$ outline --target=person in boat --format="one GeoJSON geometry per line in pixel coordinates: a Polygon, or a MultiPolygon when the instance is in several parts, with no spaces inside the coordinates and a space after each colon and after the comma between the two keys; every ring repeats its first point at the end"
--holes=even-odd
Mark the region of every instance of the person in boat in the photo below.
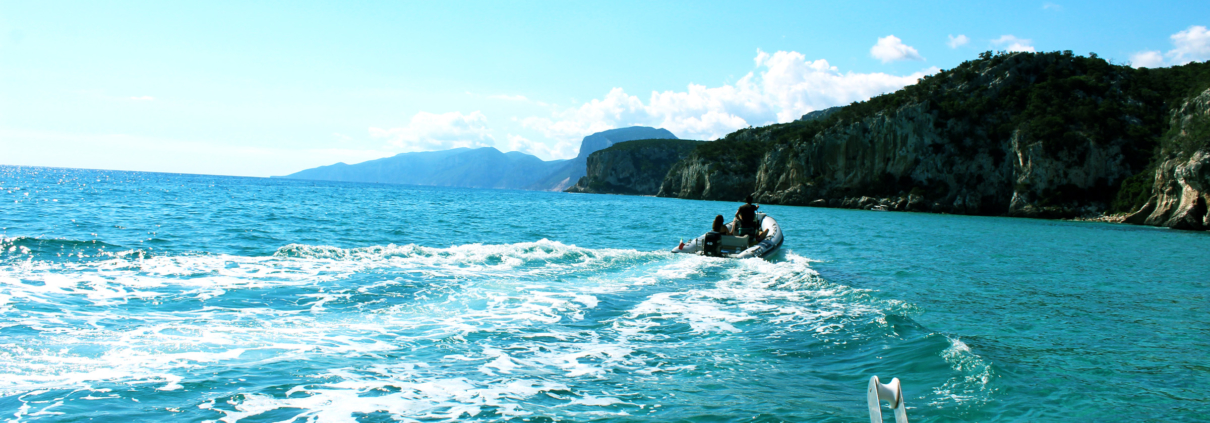
{"type": "Polygon", "coordinates": [[[726,226],[722,215],[716,215],[712,227],[712,232],[716,232],[722,235],[732,235],[731,231],[726,226]]]}
{"type": "Polygon", "coordinates": [[[703,238],[702,251],[704,255],[717,257],[721,256],[721,238],[725,235],[731,235],[732,233],[724,223],[724,218],[720,215],[716,215],[716,218],[714,219],[711,231],[706,233],[703,238]]]}
{"type": "Polygon", "coordinates": [[[757,222],[755,216],[756,211],[760,206],[753,203],[752,195],[748,195],[745,199],[745,204],[740,206],[736,214],[736,221],[737,219],[736,229],[733,234],[737,236],[749,236],[749,244],[754,244],[763,240],[767,236],[768,230],[760,231],[760,222],[757,222]]]}
{"type": "Polygon", "coordinates": [[[740,206],[736,214],[737,221],[735,235],[740,236],[755,236],[759,228],[759,223],[755,221],[755,214],[759,206],[754,204],[752,196],[748,195],[745,200],[746,204],[740,206]]]}

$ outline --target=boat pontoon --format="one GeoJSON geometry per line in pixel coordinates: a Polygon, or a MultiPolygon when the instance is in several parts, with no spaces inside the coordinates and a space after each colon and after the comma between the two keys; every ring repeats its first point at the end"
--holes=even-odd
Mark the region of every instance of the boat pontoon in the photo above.
{"type": "MultiPolygon", "coordinates": [[[[783,242],[783,233],[775,219],[763,213],[756,213],[755,217],[761,224],[758,233],[767,231],[765,238],[754,244],[749,236],[735,236],[723,235],[712,231],[690,241],[681,243],[678,247],[673,249],[672,253],[688,253],[722,257],[740,258],[757,257],[766,257],[779,249],[783,242]]],[[[734,232],[738,221],[734,220],[726,225],[730,232],[734,232]]]]}

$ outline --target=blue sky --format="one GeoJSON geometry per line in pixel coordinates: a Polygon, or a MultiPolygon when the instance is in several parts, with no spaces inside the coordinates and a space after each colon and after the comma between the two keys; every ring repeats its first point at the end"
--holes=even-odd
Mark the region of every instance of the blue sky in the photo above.
{"type": "Polygon", "coordinates": [[[683,138],[712,139],[741,127],[787,121],[808,111],[851,102],[896,89],[926,74],[953,67],[985,50],[1065,50],[1154,67],[1210,58],[1210,2],[842,2],[597,2],[366,2],[355,4],[331,2],[0,2],[0,164],[266,176],[342,161],[351,163],[411,151],[483,146],[529,152],[545,159],[573,157],[581,137],[600,130],[636,124],[665,127],[683,138]]]}

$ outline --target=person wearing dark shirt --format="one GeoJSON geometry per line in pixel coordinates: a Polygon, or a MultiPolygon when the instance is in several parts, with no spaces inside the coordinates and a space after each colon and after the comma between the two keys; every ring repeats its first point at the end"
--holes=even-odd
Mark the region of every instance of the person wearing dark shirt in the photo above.
{"type": "Polygon", "coordinates": [[[755,221],[755,214],[759,206],[754,204],[752,196],[748,195],[745,200],[746,204],[740,206],[736,214],[736,217],[738,221],[736,235],[743,236],[747,235],[752,236],[756,235],[759,228],[759,223],[755,221]]]}

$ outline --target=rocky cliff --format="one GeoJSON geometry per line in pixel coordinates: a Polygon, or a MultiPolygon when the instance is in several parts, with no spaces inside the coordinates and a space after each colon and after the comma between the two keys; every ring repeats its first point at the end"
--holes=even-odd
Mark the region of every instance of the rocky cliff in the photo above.
{"type": "Polygon", "coordinates": [[[577,157],[568,160],[524,189],[554,191],[561,191],[565,190],[587,174],[587,159],[592,153],[609,147],[617,143],[635,140],[654,139],[678,139],[673,133],[665,129],[639,126],[633,126],[608,130],[592,134],[583,138],[577,157]]]}
{"type": "Polygon", "coordinates": [[[1152,194],[1141,208],[1127,217],[1126,222],[1182,229],[1203,230],[1210,229],[1210,213],[1206,207],[1210,202],[1210,88],[1200,94],[1182,103],[1172,114],[1170,131],[1165,135],[1159,157],[1160,161],[1153,176],[1152,194]]]}
{"type": "MultiPolygon", "coordinates": [[[[954,69],[928,77],[900,91],[848,106],[819,118],[741,130],[701,147],[673,166],[660,186],[659,196],[734,201],[752,192],[763,203],[1057,218],[1135,211],[1148,196],[1123,195],[1123,181],[1156,172],[1155,191],[1146,222],[1171,226],[1174,218],[1193,228],[1191,219],[1200,218],[1205,227],[1205,149],[1157,161],[1155,151],[1168,124],[1168,114],[1194,85],[1210,82],[1210,66],[1199,64],[1151,70],[1112,65],[1098,58],[1058,53],[987,53],[954,69]]],[[[1191,100],[1174,115],[1186,127],[1199,129],[1199,102],[1191,100]]],[[[1174,135],[1172,143],[1194,143],[1174,135]]]]}
{"type": "Polygon", "coordinates": [[[645,195],[656,195],[665,176],[673,165],[691,153],[702,141],[670,139],[652,139],[622,142],[588,155],[586,163],[586,176],[580,178],[577,184],[566,190],[567,192],[645,195]]]}

